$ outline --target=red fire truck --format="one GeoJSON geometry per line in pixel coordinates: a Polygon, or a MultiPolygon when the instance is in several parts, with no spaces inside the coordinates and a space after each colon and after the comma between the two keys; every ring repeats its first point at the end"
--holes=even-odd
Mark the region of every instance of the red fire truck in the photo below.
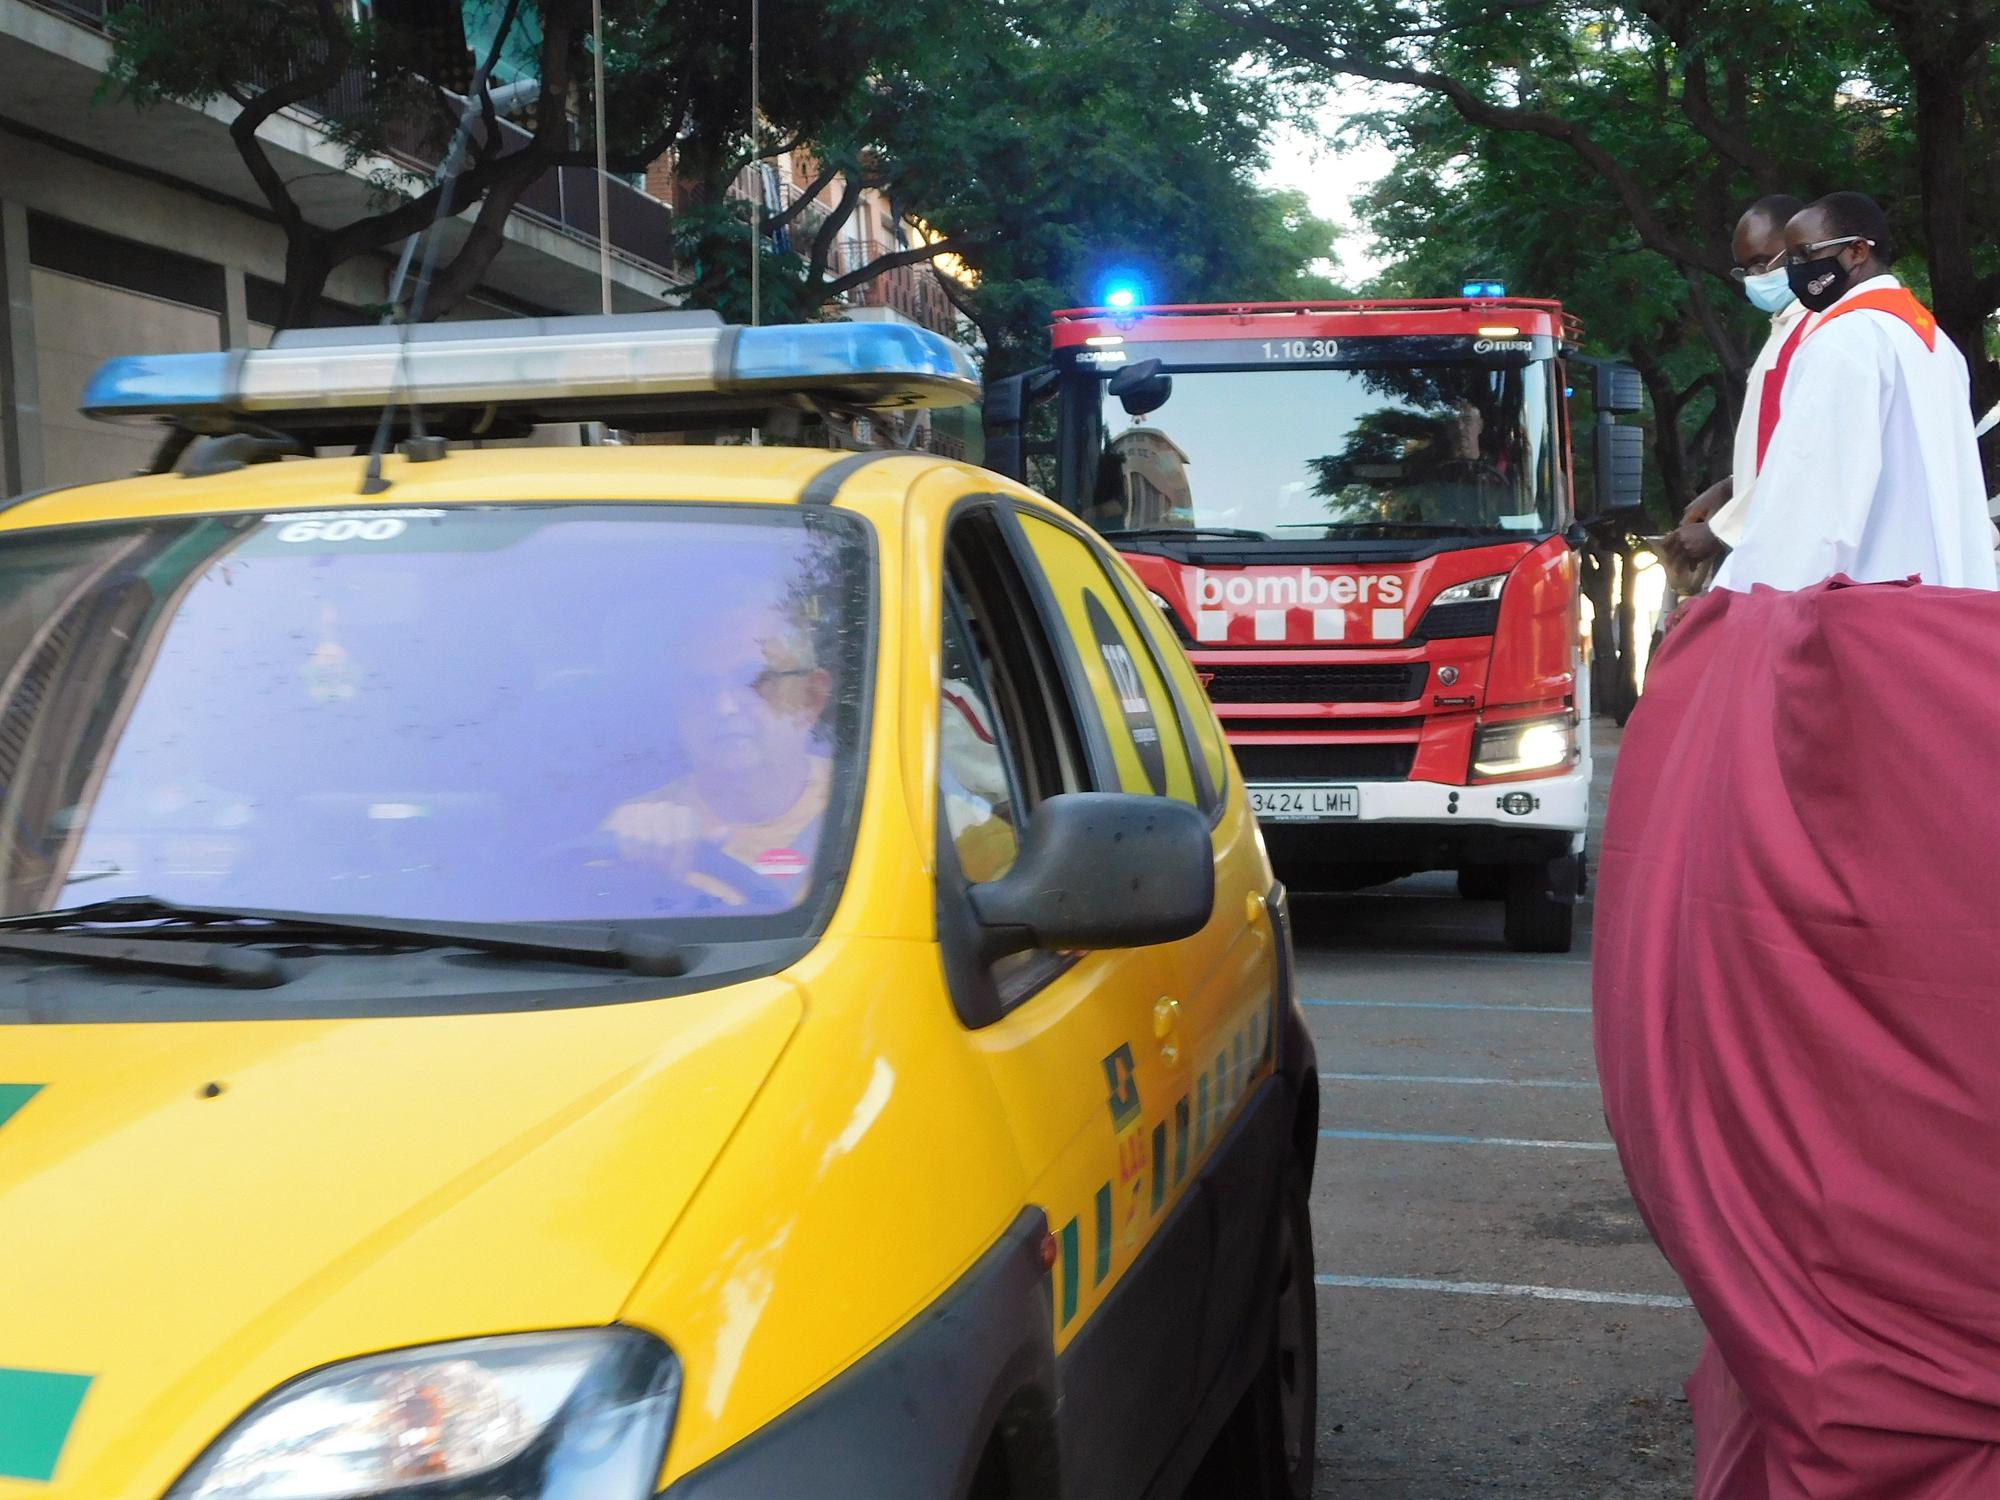
{"type": "MultiPolygon", "coordinates": [[[[988,465],[1041,487],[1119,548],[1180,634],[1222,717],[1275,863],[1294,889],[1353,889],[1428,870],[1456,870],[1462,895],[1504,899],[1506,941],[1521,951],[1567,951],[1584,878],[1592,764],[1577,551],[1584,539],[1573,481],[1567,397],[1579,331],[1556,302],[1515,298],[1483,282],[1452,300],[1087,308],[1056,314],[1052,367],[992,384],[987,403],[988,465]]],[[[1598,486],[1593,511],[1626,512],[1637,501],[1639,430],[1611,419],[1639,407],[1638,380],[1627,366],[1596,366],[1598,486]]]]}

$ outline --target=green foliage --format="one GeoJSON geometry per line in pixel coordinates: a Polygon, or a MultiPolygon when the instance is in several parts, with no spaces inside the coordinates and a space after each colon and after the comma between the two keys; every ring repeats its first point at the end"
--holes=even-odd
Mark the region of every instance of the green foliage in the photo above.
{"type": "MultiPolygon", "coordinates": [[[[1331,253],[1333,227],[1311,217],[1300,195],[1263,192],[1252,181],[1277,104],[1270,84],[1242,75],[1212,20],[1196,9],[1152,0],[1001,0],[981,7],[915,0],[899,9],[909,31],[884,50],[841,116],[808,132],[815,153],[848,181],[877,188],[943,240],[977,281],[957,296],[983,330],[995,372],[1032,363],[1044,352],[1049,311],[1088,300],[1092,284],[1106,266],[1137,266],[1162,301],[1326,296],[1334,289],[1311,268],[1331,253]]],[[[740,206],[683,216],[684,254],[696,277],[691,300],[744,316],[747,230],[740,206]]],[[[765,260],[766,317],[806,316],[825,307],[833,280],[814,264],[813,214],[787,225],[791,248],[765,260]]],[[[841,205],[826,196],[838,234],[841,205]]]]}
{"type": "Polygon", "coordinates": [[[1866,191],[1884,204],[1906,252],[1898,268],[1975,360],[1975,387],[1999,396],[2000,370],[1978,359],[2000,291],[2000,187],[1989,165],[2000,129],[1986,102],[2000,78],[1999,18],[1978,0],[1646,0],[1630,3],[1496,4],[1494,0],[1212,0],[1279,65],[1319,79],[1361,78],[1402,87],[1355,127],[1390,146],[1397,166],[1356,208],[1390,253],[1376,292],[1436,296],[1470,274],[1501,276],[1517,294],[1557,297],[1584,322],[1592,350],[1639,365],[1654,403],[1656,508],[1664,515],[1726,469],[1743,373],[1767,326],[1729,279],[1731,229],[1749,202],[1774,191],[1809,199],[1840,188],[1866,191]],[[1940,92],[1962,108],[1955,126],[1939,113],[1940,92]],[[1967,246],[1956,261],[1943,241],[1956,234],[1967,246]]]}
{"type": "MultiPolygon", "coordinates": [[[[921,220],[972,274],[950,290],[983,329],[996,371],[1034,361],[1044,351],[1049,310],[1085,300],[1097,272],[1112,263],[1144,266],[1156,295],[1169,300],[1322,297],[1336,290],[1313,270],[1330,254],[1334,231],[1294,196],[1256,187],[1268,127],[1287,107],[1278,76],[1244,71],[1228,26],[1188,0],[899,0],[759,0],[761,131],[749,138],[750,0],[663,6],[648,0],[605,0],[606,150],[615,170],[635,171],[669,154],[686,189],[675,226],[677,267],[689,275],[688,303],[748,318],[749,205],[731,192],[746,164],[802,144],[838,178],[762,243],[761,314],[767,321],[823,316],[870,270],[832,265],[864,186],[887,196],[899,218],[921,220]]],[[[489,46],[505,0],[481,0],[467,20],[451,0],[379,0],[359,22],[332,0],[148,0],[115,18],[114,88],[135,102],[267,102],[279,91],[324,113],[355,166],[417,143],[439,155],[459,110],[432,80],[463,88],[468,37],[489,46]]],[[[570,102],[576,125],[509,171],[505,142],[481,131],[467,196],[516,195],[549,166],[595,161],[586,9],[577,0],[541,0],[518,13],[501,76],[524,72],[538,47],[543,75],[571,80],[547,94],[570,102]]],[[[418,183],[390,174],[374,219],[338,227],[309,224],[271,173],[264,186],[300,253],[287,273],[322,282],[329,265],[399,239],[409,222],[389,214],[418,183]]],[[[872,270],[922,262],[915,234],[872,270]]],[[[470,261],[453,269],[465,286],[482,267],[470,261]]]]}

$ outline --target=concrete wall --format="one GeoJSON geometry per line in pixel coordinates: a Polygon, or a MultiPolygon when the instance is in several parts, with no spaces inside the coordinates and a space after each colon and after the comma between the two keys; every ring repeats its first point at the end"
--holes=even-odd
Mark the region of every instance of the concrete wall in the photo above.
{"type": "MultiPolygon", "coordinates": [[[[284,240],[276,225],[241,207],[205,199],[179,186],[130,173],[0,128],[0,199],[23,210],[11,219],[30,244],[14,263],[28,265],[30,344],[24,368],[31,373],[39,416],[11,419],[0,410],[0,475],[6,475],[9,438],[21,419],[35,421],[41,461],[15,480],[20,489],[124,477],[148,464],[160,440],[157,428],[91,422],[77,410],[84,385],[99,363],[118,354],[191,352],[270,342],[271,325],[254,320],[246,287],[283,282],[284,240]]],[[[385,302],[392,265],[385,256],[343,266],[328,285],[329,297],[352,307],[385,302]]],[[[506,308],[470,297],[453,317],[505,317],[506,308]]]]}
{"type": "Polygon", "coordinates": [[[149,463],[161,439],[157,428],[111,424],[85,419],[77,409],[87,379],[106,358],[136,351],[171,353],[221,348],[220,323],[217,313],[37,268],[32,273],[40,383],[45,485],[70,484],[120,477],[141,470],[149,463]]]}

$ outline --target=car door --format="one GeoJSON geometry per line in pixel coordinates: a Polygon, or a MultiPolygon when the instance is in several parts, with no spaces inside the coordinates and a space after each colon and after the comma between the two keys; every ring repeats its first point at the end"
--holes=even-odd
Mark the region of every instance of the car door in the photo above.
{"type": "Polygon", "coordinates": [[[1129,790],[1148,790],[1196,803],[1211,813],[1215,828],[1216,906],[1204,931],[1159,951],[1170,969],[1164,1009],[1193,1076],[1186,1098],[1176,1100],[1169,1130],[1173,1166],[1200,1179],[1213,1235],[1212,1273],[1199,1309],[1203,1333],[1199,1383],[1203,1393],[1233,1352],[1268,1260],[1268,1236],[1286,1136],[1274,1099],[1255,1109],[1252,1098],[1271,1077],[1279,999],[1279,938],[1266,902],[1270,881],[1247,808],[1226,798],[1228,763],[1219,728],[1190,665],[1136,579],[1095,539],[1040,513],[1023,513],[1021,528],[1051,579],[1082,650],[1097,649],[1119,697],[1109,711],[1124,720],[1130,745],[1119,763],[1129,790]]]}
{"type": "Polygon", "coordinates": [[[1206,1278],[1209,1235],[1197,1218],[1177,1212],[1170,1121],[1191,1080],[1185,1050],[1155,1019],[1172,988],[1169,948],[1013,955],[990,965],[978,959],[969,928],[969,890],[1011,868],[1021,832],[1038,801],[1064,792],[1120,789],[1119,771],[1091,676],[1013,517],[999,504],[975,504],[958,510],[945,531],[938,588],[938,732],[935,756],[939,939],[955,1004],[983,1054],[1019,1150],[1030,1202],[1044,1206],[1054,1243],[1052,1321],[1063,1388],[1059,1428],[1064,1493],[1106,1500],[1139,1495],[1171,1453],[1192,1407],[1199,1355],[1198,1292],[1206,1278]]]}

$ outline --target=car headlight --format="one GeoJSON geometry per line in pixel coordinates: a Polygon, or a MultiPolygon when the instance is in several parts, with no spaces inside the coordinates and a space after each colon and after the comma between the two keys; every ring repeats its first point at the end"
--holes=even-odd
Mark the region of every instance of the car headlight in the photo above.
{"type": "Polygon", "coordinates": [[[166,1500],[378,1500],[448,1493],[456,1500],[637,1500],[654,1496],[680,1388],[677,1361],[661,1341],[639,1330],[616,1328],[481,1338],[370,1356],[331,1365],[279,1388],[240,1418],[176,1484],[166,1500]]]}
{"type": "Polygon", "coordinates": [[[1577,753],[1577,731],[1574,718],[1524,720],[1482,728],[1476,738],[1472,770],[1476,777],[1497,778],[1565,768],[1577,753]]]}
{"type": "Polygon", "coordinates": [[[1504,573],[1460,583],[1444,590],[1434,599],[1433,604],[1451,604],[1495,601],[1499,598],[1508,575],[1504,573]]]}

